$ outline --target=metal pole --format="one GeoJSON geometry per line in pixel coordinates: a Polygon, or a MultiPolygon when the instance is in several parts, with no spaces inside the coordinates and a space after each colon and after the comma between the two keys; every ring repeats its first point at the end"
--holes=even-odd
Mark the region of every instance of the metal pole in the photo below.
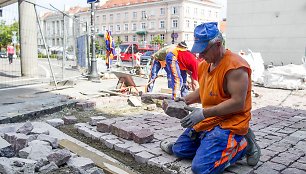
{"type": "Polygon", "coordinates": [[[87,20],[85,24],[86,24],[86,44],[87,42],[86,46],[87,44],[86,50],[87,48],[86,52],[87,50],[87,57],[88,71],[90,71],[91,64],[90,63],[90,44],[89,35],[88,31],[89,33],[88,26],[87,20]]]}
{"type": "Polygon", "coordinates": [[[62,62],[62,81],[64,78],[64,72],[65,66],[65,62],[66,52],[65,54],[66,50],[66,39],[65,24],[65,16],[63,13],[63,50],[62,57],[63,55],[62,62]]]}
{"type": "Polygon", "coordinates": [[[57,89],[57,82],[54,74],[53,71],[50,61],[49,49],[48,49],[45,39],[44,35],[43,35],[40,22],[36,8],[36,6],[34,3],[34,7],[35,11],[38,24],[39,28],[42,38],[45,48],[47,52],[47,56],[48,62],[51,72],[53,79],[56,89],[57,89]]]}
{"type": "Polygon", "coordinates": [[[97,62],[95,54],[95,4],[93,1],[91,4],[91,38],[92,50],[91,65],[91,69],[90,73],[88,77],[88,80],[98,80],[99,78],[98,79],[97,66],[97,62]]]}

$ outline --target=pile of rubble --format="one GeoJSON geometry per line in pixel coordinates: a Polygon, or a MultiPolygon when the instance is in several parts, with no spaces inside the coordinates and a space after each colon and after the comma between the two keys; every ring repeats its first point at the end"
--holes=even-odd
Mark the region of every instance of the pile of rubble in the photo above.
{"type": "Polygon", "coordinates": [[[28,174],[34,174],[34,172],[44,173],[48,173],[66,165],[74,171],[74,173],[87,174],[103,174],[103,171],[95,166],[94,162],[91,159],[80,157],[66,149],[60,149],[58,145],[58,139],[53,137],[49,135],[49,131],[41,128],[35,128],[30,122],[26,122],[25,124],[20,127],[14,126],[7,127],[0,129],[0,173],[9,174],[21,173],[28,174]]]}

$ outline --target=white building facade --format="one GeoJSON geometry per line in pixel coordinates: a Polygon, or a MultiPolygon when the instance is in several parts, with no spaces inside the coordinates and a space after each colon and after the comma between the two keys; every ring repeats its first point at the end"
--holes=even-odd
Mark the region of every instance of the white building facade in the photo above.
{"type": "Polygon", "coordinates": [[[294,63],[297,64],[302,64],[301,59],[306,53],[306,0],[295,0],[291,1],[285,0],[228,0],[227,11],[227,40],[226,42],[228,47],[235,52],[250,49],[255,52],[261,52],[266,65],[267,64],[272,64],[277,65],[294,63]]]}
{"type": "MultiPolygon", "coordinates": [[[[140,42],[144,41],[148,44],[155,36],[159,35],[168,45],[172,42],[171,34],[176,33],[177,37],[175,40],[176,43],[184,40],[188,42],[193,42],[193,32],[195,26],[208,21],[220,21],[221,6],[212,1],[206,0],[154,0],[138,1],[134,0],[126,1],[122,1],[119,5],[117,0],[109,0],[98,8],[96,12],[96,32],[99,33],[104,34],[106,30],[110,30],[115,39],[119,37],[124,42],[140,42]]],[[[90,11],[86,12],[82,12],[75,15],[78,17],[83,24],[79,27],[83,27],[84,22],[90,23],[90,11]]]]}

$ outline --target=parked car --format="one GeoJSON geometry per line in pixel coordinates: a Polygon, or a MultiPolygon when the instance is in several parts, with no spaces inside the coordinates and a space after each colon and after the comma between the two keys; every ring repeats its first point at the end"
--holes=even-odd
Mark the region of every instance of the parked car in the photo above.
{"type": "Polygon", "coordinates": [[[7,53],[5,52],[0,52],[0,58],[7,58],[7,53]]]}
{"type": "Polygon", "coordinates": [[[152,57],[151,59],[151,55],[155,52],[153,51],[148,51],[144,53],[140,58],[140,65],[147,65],[148,62],[151,61],[152,57]]]}

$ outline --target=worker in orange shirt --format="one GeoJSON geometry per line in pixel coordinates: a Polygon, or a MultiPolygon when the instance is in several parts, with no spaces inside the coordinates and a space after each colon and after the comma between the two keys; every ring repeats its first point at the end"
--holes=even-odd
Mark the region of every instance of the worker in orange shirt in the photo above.
{"type": "Polygon", "coordinates": [[[172,153],[179,158],[186,158],[193,159],[192,164],[192,171],[196,174],[201,174],[222,173],[224,169],[239,160],[246,155],[247,163],[252,166],[257,165],[260,157],[260,149],[255,140],[255,136],[249,127],[249,122],[251,118],[251,71],[250,67],[246,61],[238,55],[224,48],[222,34],[219,32],[216,21],[199,25],[195,28],[194,33],[195,41],[191,51],[200,54],[198,55],[206,60],[201,62],[198,68],[199,76],[199,88],[187,96],[182,99],[187,103],[185,104],[202,103],[202,108],[189,108],[191,113],[180,121],[182,127],[187,128],[174,144],[166,140],[161,142],[161,148],[170,154],[172,153]]]}
{"type": "Polygon", "coordinates": [[[172,98],[174,99],[178,97],[183,97],[187,95],[189,89],[187,83],[187,75],[188,73],[191,77],[191,81],[193,89],[197,88],[198,84],[198,62],[195,57],[191,52],[187,50],[187,44],[183,41],[179,43],[178,42],[177,46],[170,49],[169,50],[166,57],[166,61],[167,65],[170,69],[171,74],[171,78],[172,98]]]}

